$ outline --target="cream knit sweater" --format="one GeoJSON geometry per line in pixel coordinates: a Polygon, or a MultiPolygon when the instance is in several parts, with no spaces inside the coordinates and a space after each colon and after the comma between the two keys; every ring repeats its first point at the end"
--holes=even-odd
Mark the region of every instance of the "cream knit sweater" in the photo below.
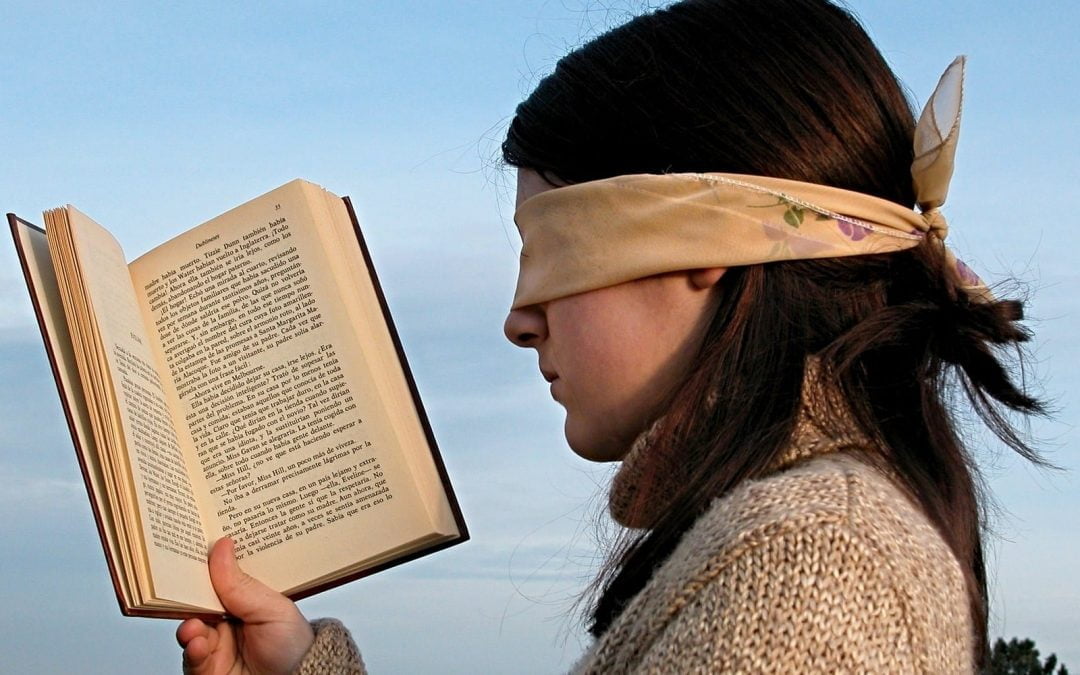
{"type": "Polygon", "coordinates": [[[972,673],[973,638],[963,574],[948,547],[923,515],[893,483],[853,455],[846,452],[816,458],[745,485],[716,501],[580,663],[580,673],[779,673],[972,673]]]}
{"type": "MultiPolygon", "coordinates": [[[[814,403],[804,399],[805,408],[790,448],[771,475],[745,483],[713,503],[641,591],[577,664],[574,673],[969,673],[973,671],[973,632],[963,574],[953,554],[923,513],[894,482],[864,461],[857,435],[826,431],[814,403]]],[[[340,623],[318,621],[316,641],[300,669],[301,673],[364,673],[358,652],[340,623]]],[[[630,452],[614,484],[613,507],[617,517],[621,493],[635,486],[636,458],[648,450],[645,442],[630,452]]]]}

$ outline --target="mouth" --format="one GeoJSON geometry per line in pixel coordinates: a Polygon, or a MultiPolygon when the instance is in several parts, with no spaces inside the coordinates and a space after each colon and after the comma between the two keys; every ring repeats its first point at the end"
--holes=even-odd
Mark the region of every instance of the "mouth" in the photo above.
{"type": "Polygon", "coordinates": [[[543,378],[549,383],[554,382],[559,377],[554,372],[549,370],[542,366],[539,368],[543,378]]]}

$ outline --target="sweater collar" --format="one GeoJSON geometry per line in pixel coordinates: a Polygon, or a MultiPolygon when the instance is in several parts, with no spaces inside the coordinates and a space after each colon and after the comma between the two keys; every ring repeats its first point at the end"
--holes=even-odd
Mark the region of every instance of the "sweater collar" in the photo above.
{"type": "MultiPolygon", "coordinates": [[[[609,496],[609,509],[614,520],[624,526],[634,528],[649,528],[659,515],[669,507],[674,497],[689,478],[687,470],[695,459],[693,449],[685,449],[676,456],[662,456],[656,440],[663,431],[663,417],[637,438],[624,458],[613,479],[609,496]]],[[[810,359],[805,370],[800,407],[790,440],[765,473],[772,474],[812,458],[852,448],[867,447],[872,442],[859,428],[841,392],[823,375],[817,359],[810,359]]]]}

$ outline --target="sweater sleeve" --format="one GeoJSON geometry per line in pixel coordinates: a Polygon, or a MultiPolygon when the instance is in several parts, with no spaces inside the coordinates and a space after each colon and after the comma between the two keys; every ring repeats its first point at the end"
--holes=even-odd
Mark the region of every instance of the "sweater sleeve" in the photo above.
{"type": "Polygon", "coordinates": [[[736,672],[751,673],[928,672],[930,665],[913,653],[912,638],[916,632],[920,639],[936,639],[926,632],[926,617],[913,616],[903,594],[895,586],[889,566],[872,544],[851,533],[841,522],[774,534],[754,541],[720,567],[710,571],[711,577],[687,586],[682,597],[673,599],[672,613],[656,640],[647,648],[634,672],[736,672]]]}
{"type": "Polygon", "coordinates": [[[345,675],[365,675],[366,671],[359,652],[348,631],[340,622],[334,619],[319,619],[311,622],[315,635],[315,640],[296,671],[296,675],[322,675],[331,673],[345,675]]]}

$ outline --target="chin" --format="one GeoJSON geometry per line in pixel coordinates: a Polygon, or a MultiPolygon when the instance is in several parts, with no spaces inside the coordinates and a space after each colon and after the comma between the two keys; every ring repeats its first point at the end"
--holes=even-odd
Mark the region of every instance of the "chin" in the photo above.
{"type": "Polygon", "coordinates": [[[621,460],[625,455],[629,447],[629,443],[606,435],[600,438],[598,434],[588,432],[579,428],[568,418],[564,428],[565,435],[568,443],[573,452],[584,459],[594,462],[612,462],[621,460]]]}

